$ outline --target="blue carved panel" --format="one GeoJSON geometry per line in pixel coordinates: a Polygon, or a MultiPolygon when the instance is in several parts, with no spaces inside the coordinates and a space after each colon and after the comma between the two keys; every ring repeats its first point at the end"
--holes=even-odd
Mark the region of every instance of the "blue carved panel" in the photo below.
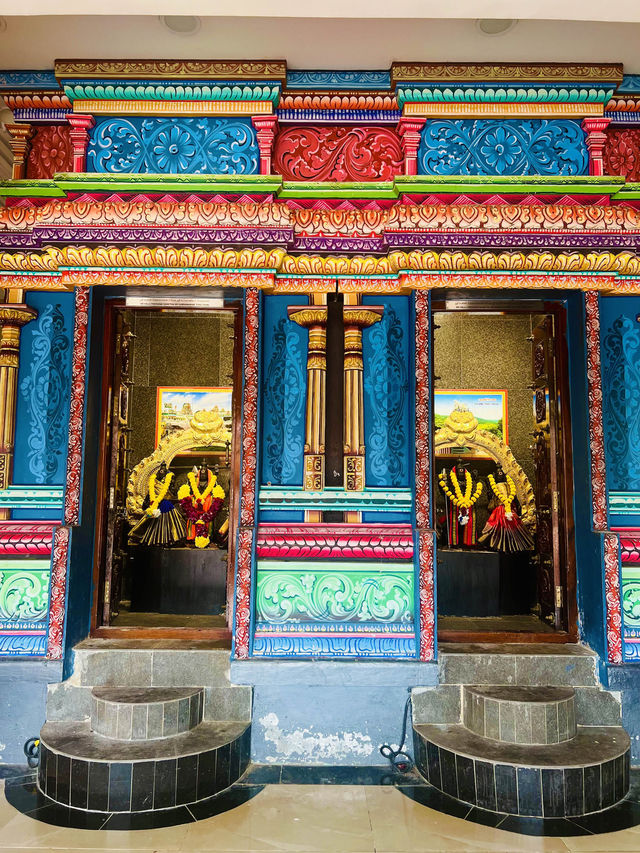
{"type": "Polygon", "coordinates": [[[446,175],[578,175],[588,173],[588,156],[584,133],[578,121],[568,120],[428,120],[423,130],[418,156],[418,173],[423,174],[446,175]]]}
{"type": "Polygon", "coordinates": [[[363,331],[365,456],[366,485],[370,487],[401,487],[410,485],[410,390],[409,355],[412,337],[409,325],[410,309],[408,296],[379,297],[365,296],[362,304],[375,304],[385,306],[381,321],[363,331]]]}
{"type": "Polygon", "coordinates": [[[261,484],[284,485],[302,485],[307,375],[306,371],[308,330],[289,320],[286,306],[308,304],[308,298],[299,296],[266,296],[264,300],[263,320],[262,412],[261,435],[261,484]]]}
{"type": "Polygon", "coordinates": [[[640,323],[635,319],[640,312],[640,298],[605,297],[601,299],[601,324],[603,417],[608,487],[610,491],[631,492],[640,491],[640,323]]]}
{"type": "Polygon", "coordinates": [[[128,173],[205,174],[256,174],[259,168],[259,153],[255,130],[248,119],[202,117],[198,118],[111,118],[99,120],[91,131],[87,157],[87,170],[91,172],[128,173]]]}
{"type": "Polygon", "coordinates": [[[72,293],[43,293],[32,291],[27,294],[26,302],[39,312],[37,318],[24,326],[21,333],[13,478],[14,484],[63,485],[65,476],[69,410],[74,310],[74,298],[72,293]]]}

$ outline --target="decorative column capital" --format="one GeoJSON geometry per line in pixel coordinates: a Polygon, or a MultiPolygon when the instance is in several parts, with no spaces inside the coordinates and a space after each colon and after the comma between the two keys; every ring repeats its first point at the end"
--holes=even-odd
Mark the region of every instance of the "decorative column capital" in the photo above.
{"type": "Polygon", "coordinates": [[[8,326],[21,327],[38,316],[37,310],[25,304],[16,304],[4,303],[0,305],[0,327],[8,326]]]}
{"type": "Polygon", "coordinates": [[[93,115],[75,114],[71,113],[66,117],[71,127],[70,136],[73,148],[73,172],[84,172],[86,167],[86,153],[89,139],[88,130],[95,125],[95,119],[93,115]]]}
{"type": "Polygon", "coordinates": [[[402,116],[399,120],[397,128],[397,132],[400,137],[404,155],[405,175],[413,175],[417,174],[417,154],[421,139],[422,130],[426,122],[426,118],[418,117],[418,118],[402,116]]]}
{"type": "Polygon", "coordinates": [[[586,144],[589,154],[589,174],[595,176],[602,176],[604,172],[603,152],[607,141],[607,137],[605,131],[611,120],[606,117],[588,117],[582,120],[582,127],[586,134],[586,144]]]}
{"type": "Polygon", "coordinates": [[[266,175],[271,174],[271,166],[273,145],[278,126],[278,121],[276,116],[252,116],[252,123],[257,133],[257,139],[260,157],[260,175],[266,175]]]}
{"type": "Polygon", "coordinates": [[[30,139],[33,133],[34,129],[30,124],[23,124],[7,123],[5,126],[10,136],[10,143],[13,155],[13,159],[12,180],[18,180],[24,178],[25,166],[27,159],[30,139]]]}

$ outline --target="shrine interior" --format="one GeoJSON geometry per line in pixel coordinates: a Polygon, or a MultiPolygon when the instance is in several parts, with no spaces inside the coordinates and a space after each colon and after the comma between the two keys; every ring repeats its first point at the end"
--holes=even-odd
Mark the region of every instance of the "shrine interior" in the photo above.
{"type": "Polygon", "coordinates": [[[555,335],[558,318],[539,309],[488,311],[452,310],[434,311],[434,403],[438,604],[438,630],[442,639],[464,639],[464,634],[482,632],[547,634],[567,629],[558,607],[566,594],[566,552],[569,545],[564,540],[564,506],[558,506],[563,470],[560,392],[563,365],[557,357],[555,335]],[[449,417],[455,419],[459,432],[469,433],[469,441],[459,446],[444,437],[449,417]]]}
{"type": "Polygon", "coordinates": [[[110,422],[106,460],[111,498],[105,512],[100,588],[102,595],[98,617],[103,626],[147,628],[159,627],[222,628],[226,625],[226,601],[232,459],[234,358],[234,313],[221,311],[188,311],[131,309],[124,307],[113,311],[110,345],[110,422]],[[206,420],[206,427],[192,428],[200,413],[206,420]]]}

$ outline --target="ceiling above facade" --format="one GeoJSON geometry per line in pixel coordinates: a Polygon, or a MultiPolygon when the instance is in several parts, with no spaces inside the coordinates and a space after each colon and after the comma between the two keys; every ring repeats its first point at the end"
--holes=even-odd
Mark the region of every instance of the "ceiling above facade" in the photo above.
{"type": "MultiPolygon", "coordinates": [[[[411,0],[393,3],[367,2],[367,12],[360,16],[359,2],[341,3],[339,19],[337,0],[323,4],[324,17],[309,17],[299,3],[292,12],[293,4],[282,2],[269,3],[270,18],[252,16],[265,7],[246,3],[232,9],[225,3],[223,17],[203,16],[187,33],[174,31],[159,17],[176,11],[176,3],[110,0],[109,9],[123,14],[77,15],[71,13],[92,8],[88,0],[60,3],[49,0],[28,0],[20,6],[25,15],[15,16],[15,3],[0,2],[0,58],[0,69],[52,69],[55,59],[108,57],[117,58],[249,58],[286,59],[289,68],[341,69],[388,69],[394,60],[429,61],[508,61],[623,62],[626,74],[640,73],[640,6],[637,2],[617,3],[615,7],[589,2],[561,4],[562,14],[575,20],[551,20],[561,5],[543,0],[537,4],[537,14],[548,20],[514,19],[517,14],[533,15],[516,3],[503,4],[503,13],[516,22],[497,36],[483,32],[477,21],[489,14],[488,3],[457,3],[457,12],[470,14],[468,19],[438,18],[438,11],[429,9],[430,18],[411,18],[426,7],[411,0]],[[54,8],[62,14],[40,15],[36,13],[54,8]],[[153,5],[154,15],[138,14],[153,5]],[[388,18],[390,8],[395,17],[388,18]]],[[[182,3],[179,12],[198,14],[206,4],[209,14],[216,4],[200,2],[182,3]]],[[[490,16],[495,17],[501,6],[493,3],[490,16]]],[[[318,6],[308,7],[317,16],[318,6]]]]}

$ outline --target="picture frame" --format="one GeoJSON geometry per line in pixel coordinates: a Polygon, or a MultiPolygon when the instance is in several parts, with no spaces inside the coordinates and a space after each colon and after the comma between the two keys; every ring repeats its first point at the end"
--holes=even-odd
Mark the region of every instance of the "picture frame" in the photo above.
{"type": "MultiPolygon", "coordinates": [[[[506,444],[508,444],[508,391],[504,389],[434,389],[434,426],[436,430],[443,426],[446,419],[458,404],[465,406],[469,409],[477,420],[480,428],[489,431],[506,444]]],[[[456,447],[456,453],[443,455],[465,455],[464,449],[456,447]]],[[[476,458],[480,458],[472,451],[467,454],[476,458]]]]}
{"type": "Polygon", "coordinates": [[[196,411],[210,411],[217,408],[230,433],[232,428],[232,394],[233,390],[231,386],[158,386],[156,400],[155,446],[157,447],[162,439],[176,431],[188,428],[191,418],[196,411]]]}

